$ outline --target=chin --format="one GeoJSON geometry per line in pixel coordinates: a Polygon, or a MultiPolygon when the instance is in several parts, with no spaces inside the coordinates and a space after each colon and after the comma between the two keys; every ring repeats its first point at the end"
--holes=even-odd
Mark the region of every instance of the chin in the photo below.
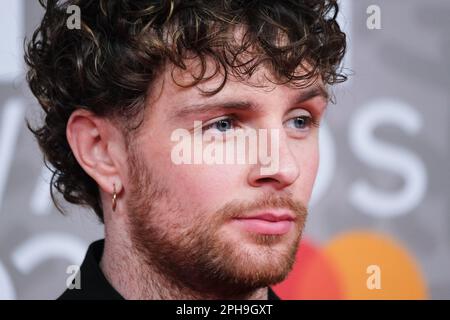
{"type": "Polygon", "coordinates": [[[287,240],[278,238],[277,243],[272,245],[264,244],[256,244],[251,240],[239,241],[232,244],[234,246],[233,253],[227,257],[229,267],[234,271],[228,270],[243,282],[251,284],[255,287],[261,287],[278,283],[284,280],[292,269],[295,261],[296,252],[298,245],[291,239],[287,240]]]}

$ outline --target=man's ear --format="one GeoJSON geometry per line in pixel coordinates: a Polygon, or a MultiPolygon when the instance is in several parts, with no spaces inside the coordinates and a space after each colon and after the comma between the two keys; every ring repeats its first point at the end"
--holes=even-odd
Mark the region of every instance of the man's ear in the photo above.
{"type": "Polygon", "coordinates": [[[120,168],[124,168],[126,156],[124,140],[118,129],[111,124],[106,118],[102,118],[85,109],[78,109],[73,112],[68,121],[66,131],[67,140],[77,161],[87,174],[94,179],[102,190],[107,193],[112,194],[114,191],[113,184],[114,185],[118,194],[123,186],[120,168]]]}

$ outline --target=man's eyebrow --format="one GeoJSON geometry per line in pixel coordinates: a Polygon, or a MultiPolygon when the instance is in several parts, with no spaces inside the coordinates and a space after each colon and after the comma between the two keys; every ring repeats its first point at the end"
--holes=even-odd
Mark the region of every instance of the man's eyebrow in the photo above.
{"type": "Polygon", "coordinates": [[[224,110],[228,109],[232,110],[255,111],[259,110],[260,107],[248,101],[244,101],[240,100],[241,101],[231,101],[204,103],[194,104],[185,106],[180,110],[174,111],[170,117],[178,119],[183,118],[192,114],[202,114],[208,112],[212,110],[224,110]]]}
{"type": "MultiPolygon", "coordinates": [[[[218,101],[207,103],[201,103],[184,106],[180,109],[173,112],[169,117],[176,119],[181,119],[186,117],[192,114],[201,114],[215,110],[226,110],[228,109],[233,110],[252,111],[256,111],[261,110],[261,106],[255,104],[244,100],[234,101],[218,101]]],[[[307,101],[316,97],[321,97],[328,101],[329,95],[327,91],[323,86],[319,85],[315,85],[307,88],[301,91],[299,95],[294,99],[294,104],[299,104],[307,101]]]]}
{"type": "Polygon", "coordinates": [[[321,97],[327,101],[327,103],[330,97],[328,92],[324,86],[320,85],[315,85],[305,89],[300,93],[295,102],[297,104],[299,104],[307,101],[316,97],[321,97]]]}

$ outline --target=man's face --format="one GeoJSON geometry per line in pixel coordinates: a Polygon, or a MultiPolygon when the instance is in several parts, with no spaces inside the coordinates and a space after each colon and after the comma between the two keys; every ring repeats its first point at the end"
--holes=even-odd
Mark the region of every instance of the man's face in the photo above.
{"type": "MultiPolygon", "coordinates": [[[[319,94],[320,81],[305,89],[298,89],[285,85],[276,85],[264,79],[265,69],[261,69],[253,75],[250,82],[243,82],[231,77],[220,92],[210,97],[202,95],[201,90],[214,90],[223,78],[216,77],[192,88],[183,88],[174,83],[169,68],[154,84],[145,114],[145,119],[129,147],[129,168],[127,181],[124,181],[124,195],[127,204],[129,232],[134,245],[148,263],[177,284],[205,293],[244,294],[256,289],[282,281],[291,270],[307,214],[307,208],[318,167],[318,128],[309,121],[309,117],[319,122],[328,101],[319,94]],[[177,129],[187,129],[192,139],[192,155],[194,151],[194,137],[214,136],[219,146],[229,145],[231,138],[225,134],[239,128],[249,130],[268,129],[266,136],[271,154],[279,161],[274,171],[264,172],[262,163],[206,163],[176,164],[173,159],[173,150],[179,142],[170,138],[177,129]],[[194,128],[194,121],[202,121],[203,131],[194,128]],[[270,142],[277,138],[276,150],[270,142]],[[272,129],[279,134],[270,135],[272,129]],[[255,83],[266,87],[256,87],[255,83]]],[[[189,73],[180,73],[174,77],[179,80],[190,79],[189,73]]],[[[246,152],[256,146],[247,146],[246,152]]],[[[212,143],[204,142],[203,148],[212,143]]]]}

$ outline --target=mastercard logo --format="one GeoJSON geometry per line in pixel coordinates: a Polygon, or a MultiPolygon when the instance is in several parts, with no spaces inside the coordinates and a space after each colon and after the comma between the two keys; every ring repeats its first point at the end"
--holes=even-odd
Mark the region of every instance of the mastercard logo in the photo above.
{"type": "Polygon", "coordinates": [[[274,291],[283,299],[291,300],[316,299],[428,299],[427,287],[420,269],[419,265],[406,249],[388,236],[368,231],[351,231],[338,236],[323,246],[318,246],[308,239],[303,239],[298,250],[294,267],[288,277],[281,283],[273,287],[274,291]]]}

